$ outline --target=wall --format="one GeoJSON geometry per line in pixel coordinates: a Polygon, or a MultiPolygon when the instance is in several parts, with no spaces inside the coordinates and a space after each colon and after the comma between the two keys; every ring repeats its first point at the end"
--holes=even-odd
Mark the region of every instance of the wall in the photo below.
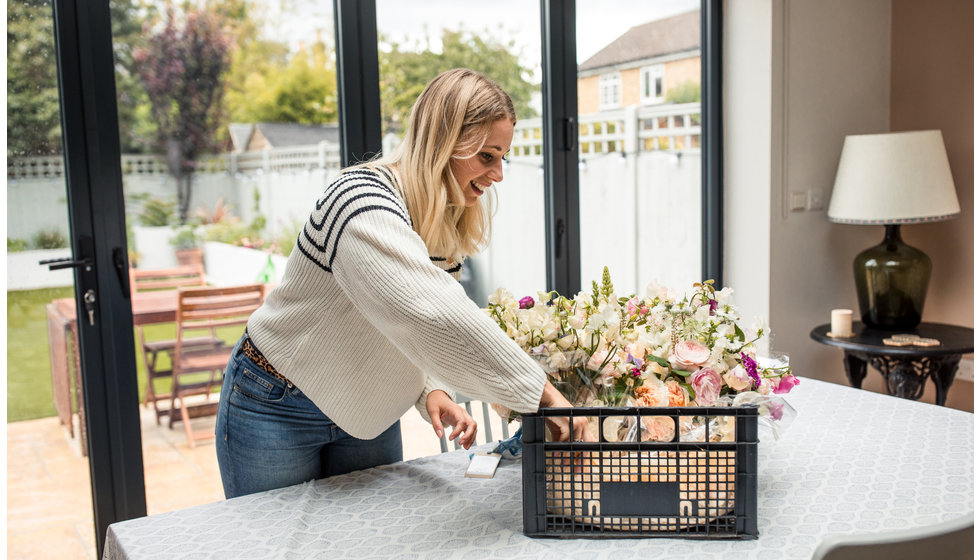
{"type": "Polygon", "coordinates": [[[578,114],[587,114],[599,111],[599,79],[598,75],[594,75],[583,78],[577,80],[578,114]]]}
{"type": "Polygon", "coordinates": [[[664,81],[665,93],[676,87],[681,86],[688,82],[701,83],[701,70],[700,57],[693,57],[666,63],[664,81]]]}
{"type": "MultiPolygon", "coordinates": [[[[858,308],[850,265],[857,252],[880,241],[882,228],[829,224],[826,209],[845,135],[906,128],[949,126],[950,156],[965,212],[955,221],[908,229],[907,240],[932,254],[935,268],[959,262],[950,278],[931,288],[925,319],[972,325],[972,106],[959,97],[972,99],[972,92],[949,96],[950,89],[967,89],[972,82],[972,20],[960,4],[944,16],[929,15],[938,5],[895,2],[900,15],[892,28],[892,0],[730,0],[724,4],[725,22],[724,100],[725,106],[725,282],[734,288],[744,316],[766,315],[775,335],[769,340],[774,350],[789,354],[797,374],[845,385],[841,350],[820,345],[809,339],[810,329],[828,321],[833,307],[858,308]],[[892,72],[893,40],[904,43],[907,35],[913,45],[893,48],[911,74],[924,92],[906,91],[897,96],[892,72]],[[788,211],[789,193],[810,191],[816,206],[803,212],[788,211]],[[769,230],[740,218],[752,209],[764,211],[768,205],[769,230]],[[944,77],[929,81],[925,69],[942,58],[944,77]],[[944,35],[965,35],[967,43],[963,46],[944,35]],[[758,157],[769,158],[768,170],[759,165],[758,157]],[[904,109],[907,99],[915,100],[913,108],[904,109]],[[947,18],[963,22],[955,26],[947,18]]],[[[948,404],[972,411],[972,384],[956,381],[948,404]]],[[[883,392],[881,376],[871,370],[865,383],[867,389],[883,392]]],[[[931,402],[933,391],[929,385],[922,400],[931,402]]],[[[943,1],[937,8],[941,11],[956,3],[943,1]]]]}
{"type": "Polygon", "coordinates": [[[723,5],[723,107],[738,109],[725,111],[723,131],[724,159],[724,212],[723,217],[724,231],[723,264],[724,284],[733,288],[743,320],[761,316],[768,320],[770,313],[770,222],[765,217],[770,215],[770,148],[772,70],[773,46],[768,33],[760,32],[771,28],[771,0],[730,0],[723,5]]]}
{"type": "Polygon", "coordinates": [[[927,3],[905,0],[894,0],[892,25],[891,96],[891,130],[911,130],[938,129],[942,131],[961,209],[959,217],[947,222],[902,227],[902,235],[906,242],[926,252],[932,258],[933,268],[923,320],[973,326],[974,322],[974,108],[973,3],[969,0],[934,0],[927,3]]]}

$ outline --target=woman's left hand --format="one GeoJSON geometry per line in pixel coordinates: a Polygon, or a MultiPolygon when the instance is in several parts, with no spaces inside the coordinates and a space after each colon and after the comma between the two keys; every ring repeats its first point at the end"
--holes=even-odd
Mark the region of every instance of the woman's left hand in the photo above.
{"type": "Polygon", "coordinates": [[[447,437],[451,441],[459,437],[458,444],[465,449],[469,449],[476,439],[477,429],[477,423],[465,410],[450,398],[448,394],[440,390],[434,390],[429,393],[426,400],[426,408],[437,436],[443,437],[443,424],[453,427],[452,433],[447,437]]]}

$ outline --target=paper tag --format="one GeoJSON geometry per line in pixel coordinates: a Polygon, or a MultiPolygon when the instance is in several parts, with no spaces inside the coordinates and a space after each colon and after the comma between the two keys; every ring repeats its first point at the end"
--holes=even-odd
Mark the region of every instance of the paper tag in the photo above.
{"type": "Polygon", "coordinates": [[[465,473],[464,477],[487,478],[492,478],[502,456],[498,454],[493,454],[475,453],[472,457],[469,465],[465,473]]]}

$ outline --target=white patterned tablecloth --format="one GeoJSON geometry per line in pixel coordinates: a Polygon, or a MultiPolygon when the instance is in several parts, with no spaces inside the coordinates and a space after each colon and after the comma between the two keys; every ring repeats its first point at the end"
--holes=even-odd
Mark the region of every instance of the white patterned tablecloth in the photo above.
{"type": "Polygon", "coordinates": [[[478,558],[685,559],[808,559],[823,538],[833,534],[888,531],[936,524],[972,511],[974,484],[974,414],[807,379],[786,398],[800,413],[781,438],[774,441],[760,425],[757,540],[704,541],[669,538],[629,539],[530,539],[522,534],[521,463],[504,461],[493,479],[463,478],[469,453],[461,451],[390,465],[249,496],[113,524],[109,527],[104,555],[105,560],[157,558],[376,558],[383,559],[478,558]]]}

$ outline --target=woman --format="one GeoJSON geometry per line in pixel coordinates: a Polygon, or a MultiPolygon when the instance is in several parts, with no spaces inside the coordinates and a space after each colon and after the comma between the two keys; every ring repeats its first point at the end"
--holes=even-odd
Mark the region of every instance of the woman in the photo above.
{"type": "MultiPolygon", "coordinates": [[[[283,280],[252,317],[227,367],[216,424],[217,454],[225,493],[228,498],[402,460],[398,420],[413,404],[441,438],[444,424],[454,428],[449,437],[468,449],[476,437],[475,421],[453,400],[453,390],[525,413],[540,406],[571,406],[547,380],[539,367],[468,298],[458,281],[462,260],[485,246],[489,236],[489,215],[480,198],[502,177],[502,161],[511,144],[516,117],[512,100],[497,84],[472,70],[456,69],[441,74],[428,84],[414,105],[402,145],[392,155],[344,170],[317,202],[288,260],[283,280]]],[[[559,421],[552,426],[554,437],[569,438],[569,427],[559,421]]],[[[573,426],[576,438],[588,438],[584,418],[573,426]]]]}

